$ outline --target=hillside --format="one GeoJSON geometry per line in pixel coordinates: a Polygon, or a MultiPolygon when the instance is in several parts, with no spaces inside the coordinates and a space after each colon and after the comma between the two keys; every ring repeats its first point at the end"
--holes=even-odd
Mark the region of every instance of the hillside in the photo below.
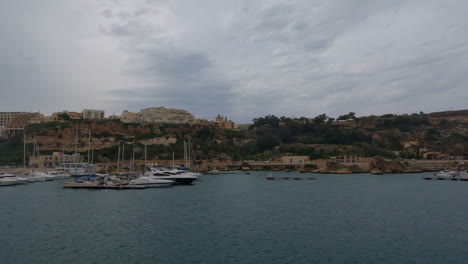
{"type": "MultiPolygon", "coordinates": [[[[86,156],[88,145],[88,131],[91,131],[91,144],[94,151],[95,162],[110,162],[116,160],[119,145],[126,143],[126,156],[130,157],[134,146],[138,157],[143,156],[143,146],[147,144],[149,159],[170,159],[174,151],[176,159],[183,156],[183,140],[191,140],[197,159],[254,160],[274,159],[282,155],[307,155],[314,159],[343,155],[354,155],[366,157],[380,156],[390,158],[420,158],[424,156],[430,158],[448,158],[452,156],[468,156],[468,110],[426,114],[369,116],[356,118],[352,112],[335,120],[324,115],[320,115],[314,118],[295,118],[268,116],[254,119],[249,130],[241,131],[223,130],[213,125],[163,124],[133,124],[123,123],[117,120],[54,122],[30,125],[26,129],[26,138],[29,154],[32,149],[33,136],[35,135],[40,153],[45,154],[63,150],[67,153],[73,153],[75,149],[76,132],[78,129],[78,151],[86,156]]],[[[17,135],[9,139],[0,139],[0,165],[22,164],[22,135],[17,135]]]]}

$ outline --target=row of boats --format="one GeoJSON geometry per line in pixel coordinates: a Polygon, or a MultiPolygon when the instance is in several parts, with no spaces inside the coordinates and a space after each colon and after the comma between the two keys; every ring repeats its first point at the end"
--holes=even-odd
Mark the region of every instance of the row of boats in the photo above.
{"type": "Polygon", "coordinates": [[[77,180],[73,183],[68,183],[63,186],[67,188],[94,188],[131,187],[151,188],[162,187],[168,187],[174,185],[189,185],[198,179],[199,173],[191,172],[184,169],[175,168],[153,165],[146,165],[150,169],[142,173],[130,173],[113,175],[103,174],[79,175],[75,176],[77,180]]]}
{"type": "Polygon", "coordinates": [[[50,181],[58,179],[75,178],[74,182],[65,183],[64,187],[77,188],[107,187],[118,186],[135,186],[147,188],[164,187],[175,185],[189,185],[198,179],[199,173],[191,172],[185,169],[160,166],[156,164],[147,164],[148,170],[142,173],[127,173],[111,175],[107,174],[89,173],[81,174],[71,173],[67,170],[48,171],[48,172],[31,171],[20,176],[14,174],[4,173],[0,172],[0,186],[7,186],[31,183],[36,182],[50,181]]]}
{"type": "Polygon", "coordinates": [[[459,170],[455,171],[451,170],[444,170],[436,173],[434,173],[434,177],[438,179],[451,179],[468,180],[468,172],[465,170],[459,170]]]}
{"type": "Polygon", "coordinates": [[[29,172],[25,173],[20,176],[15,174],[0,172],[0,186],[8,186],[24,184],[36,182],[42,182],[68,178],[72,175],[65,171],[50,171],[46,172],[34,171],[29,172]]]}

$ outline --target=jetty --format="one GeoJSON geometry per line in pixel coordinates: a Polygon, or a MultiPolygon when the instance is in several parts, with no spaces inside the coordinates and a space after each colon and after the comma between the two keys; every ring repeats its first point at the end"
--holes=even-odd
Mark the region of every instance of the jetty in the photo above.
{"type": "Polygon", "coordinates": [[[127,185],[129,184],[123,185],[112,185],[92,184],[91,184],[71,183],[65,183],[62,188],[75,189],[114,189],[118,190],[137,189],[145,189],[146,187],[147,186],[137,185],[127,185]]]}

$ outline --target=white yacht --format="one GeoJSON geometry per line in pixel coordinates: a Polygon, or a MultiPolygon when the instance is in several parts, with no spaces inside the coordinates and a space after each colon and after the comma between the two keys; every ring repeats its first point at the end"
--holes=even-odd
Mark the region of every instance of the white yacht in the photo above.
{"type": "Polygon", "coordinates": [[[458,175],[459,173],[455,171],[445,170],[439,172],[438,173],[434,173],[434,177],[435,176],[439,178],[453,178],[458,177],[458,175]]]}
{"type": "Polygon", "coordinates": [[[14,185],[21,184],[26,184],[28,181],[28,179],[21,177],[19,177],[13,174],[11,174],[0,172],[0,186],[14,185]]]}
{"type": "Polygon", "coordinates": [[[0,186],[8,186],[15,185],[19,184],[17,180],[13,178],[9,177],[2,177],[4,178],[0,178],[0,186]]]}
{"type": "Polygon", "coordinates": [[[156,179],[152,177],[144,176],[143,176],[133,180],[129,181],[129,185],[142,185],[149,188],[164,187],[168,187],[173,185],[174,183],[174,181],[170,180],[160,179],[156,179]]]}
{"type": "Polygon", "coordinates": [[[29,181],[36,182],[42,182],[47,180],[47,176],[46,173],[37,171],[32,171],[29,173],[29,177],[26,177],[31,180],[29,181]]]}
{"type": "Polygon", "coordinates": [[[150,171],[145,173],[145,176],[154,178],[155,179],[169,180],[173,181],[177,184],[186,185],[190,185],[193,181],[197,180],[197,176],[189,174],[183,173],[176,173],[178,174],[161,171],[150,171]]]}
{"type": "Polygon", "coordinates": [[[58,170],[54,171],[49,171],[46,173],[49,177],[50,176],[54,177],[54,179],[65,179],[70,177],[71,175],[71,174],[63,170],[58,170]]]}

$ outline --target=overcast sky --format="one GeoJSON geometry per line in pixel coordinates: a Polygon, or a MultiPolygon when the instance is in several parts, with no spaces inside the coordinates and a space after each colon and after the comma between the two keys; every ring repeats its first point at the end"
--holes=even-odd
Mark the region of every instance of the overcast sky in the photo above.
{"type": "Polygon", "coordinates": [[[268,114],[311,117],[324,113],[334,116],[353,111],[359,116],[371,114],[427,112],[468,108],[468,0],[268,0],[198,0],[73,0],[0,0],[0,111],[40,111],[45,114],[64,109],[80,111],[84,108],[105,109],[108,114],[119,114],[124,110],[137,111],[145,107],[162,106],[185,109],[201,118],[212,118],[219,113],[239,122],[247,122],[256,117],[268,114]]]}

